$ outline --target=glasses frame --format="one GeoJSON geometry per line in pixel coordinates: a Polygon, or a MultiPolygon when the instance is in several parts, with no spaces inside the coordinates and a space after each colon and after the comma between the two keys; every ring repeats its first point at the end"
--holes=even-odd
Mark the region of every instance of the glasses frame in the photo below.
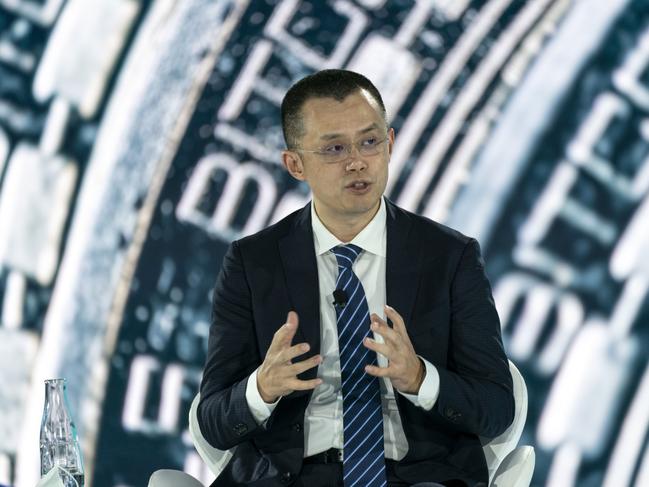
{"type": "MultiPolygon", "coordinates": [[[[361,152],[361,145],[362,141],[358,141],[350,144],[341,144],[346,148],[340,159],[326,161],[322,161],[326,164],[337,164],[348,160],[352,153],[352,147],[355,147],[359,155],[363,156],[361,152]]],[[[294,148],[293,151],[298,152],[303,152],[315,154],[324,159],[331,156],[331,155],[324,152],[322,148],[316,150],[312,150],[299,148],[294,148]]],[[[386,133],[384,138],[378,141],[374,147],[377,147],[377,152],[372,154],[365,154],[364,156],[370,157],[380,154],[380,146],[389,139],[389,133],[386,133]]]]}

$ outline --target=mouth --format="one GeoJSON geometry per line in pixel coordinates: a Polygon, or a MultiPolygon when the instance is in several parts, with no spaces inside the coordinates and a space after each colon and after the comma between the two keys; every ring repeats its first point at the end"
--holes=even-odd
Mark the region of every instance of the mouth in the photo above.
{"type": "Polygon", "coordinates": [[[357,181],[355,181],[351,183],[346,186],[347,189],[360,190],[364,190],[368,188],[371,184],[369,181],[361,180],[357,181]]]}
{"type": "Polygon", "coordinates": [[[358,195],[364,195],[370,191],[371,183],[368,181],[358,180],[360,181],[355,181],[347,185],[345,188],[353,194],[358,195]]]}

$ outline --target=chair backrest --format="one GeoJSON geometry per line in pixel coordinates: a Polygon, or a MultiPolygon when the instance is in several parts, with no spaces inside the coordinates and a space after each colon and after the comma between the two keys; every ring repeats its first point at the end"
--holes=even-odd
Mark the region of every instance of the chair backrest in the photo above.
{"type": "MultiPolygon", "coordinates": [[[[526,420],[528,401],[526,384],[522,376],[514,364],[510,360],[509,364],[513,382],[513,390],[515,402],[515,411],[514,420],[507,430],[497,437],[490,439],[480,437],[489,471],[490,482],[503,459],[516,447],[519,440],[526,420]]],[[[198,424],[197,409],[200,397],[197,393],[191,405],[189,415],[189,429],[192,440],[196,449],[203,460],[214,475],[218,476],[233,455],[234,449],[223,451],[214,448],[206,441],[201,432],[198,424]]]]}
{"type": "Polygon", "coordinates": [[[521,374],[515,365],[509,360],[509,366],[513,384],[513,392],[515,404],[514,418],[512,424],[500,435],[494,438],[480,438],[483,448],[489,472],[489,477],[491,481],[498,467],[502,461],[517,445],[526,421],[528,405],[528,396],[525,382],[521,374]]]}
{"type": "Polygon", "coordinates": [[[200,456],[213,474],[217,477],[230,460],[234,452],[234,448],[226,451],[219,450],[210,445],[203,436],[198,423],[197,409],[201,394],[197,394],[193,400],[190,408],[189,417],[189,431],[194,445],[200,456]]]}

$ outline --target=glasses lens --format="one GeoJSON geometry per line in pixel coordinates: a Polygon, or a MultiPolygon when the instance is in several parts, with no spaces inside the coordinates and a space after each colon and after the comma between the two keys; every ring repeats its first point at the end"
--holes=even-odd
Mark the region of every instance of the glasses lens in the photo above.
{"type": "Polygon", "coordinates": [[[363,144],[359,146],[359,154],[366,156],[370,156],[378,154],[380,151],[382,144],[386,139],[381,139],[383,140],[378,140],[372,143],[367,144],[363,144]]]}
{"type": "MultiPolygon", "coordinates": [[[[341,145],[337,151],[327,151],[319,152],[320,156],[325,163],[335,163],[343,161],[349,158],[352,151],[351,145],[344,144],[346,145],[341,145]]],[[[357,144],[358,153],[362,156],[373,156],[380,153],[382,146],[386,139],[383,139],[370,144],[366,143],[357,144]]]]}
{"type": "Polygon", "coordinates": [[[363,146],[359,149],[359,153],[362,155],[369,156],[378,154],[379,150],[379,146],[377,145],[373,145],[375,146],[363,146]]]}
{"type": "Polygon", "coordinates": [[[322,153],[320,154],[322,158],[325,163],[334,163],[342,161],[348,158],[349,154],[349,152],[342,152],[342,151],[339,153],[322,153]]]}

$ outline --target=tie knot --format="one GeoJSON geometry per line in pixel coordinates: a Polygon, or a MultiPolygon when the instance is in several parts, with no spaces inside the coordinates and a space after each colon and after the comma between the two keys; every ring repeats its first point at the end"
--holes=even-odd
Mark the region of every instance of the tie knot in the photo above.
{"type": "Polygon", "coordinates": [[[362,251],[361,248],[353,244],[347,244],[334,247],[330,250],[335,254],[339,267],[340,266],[351,269],[352,266],[357,257],[359,256],[362,251]]]}

